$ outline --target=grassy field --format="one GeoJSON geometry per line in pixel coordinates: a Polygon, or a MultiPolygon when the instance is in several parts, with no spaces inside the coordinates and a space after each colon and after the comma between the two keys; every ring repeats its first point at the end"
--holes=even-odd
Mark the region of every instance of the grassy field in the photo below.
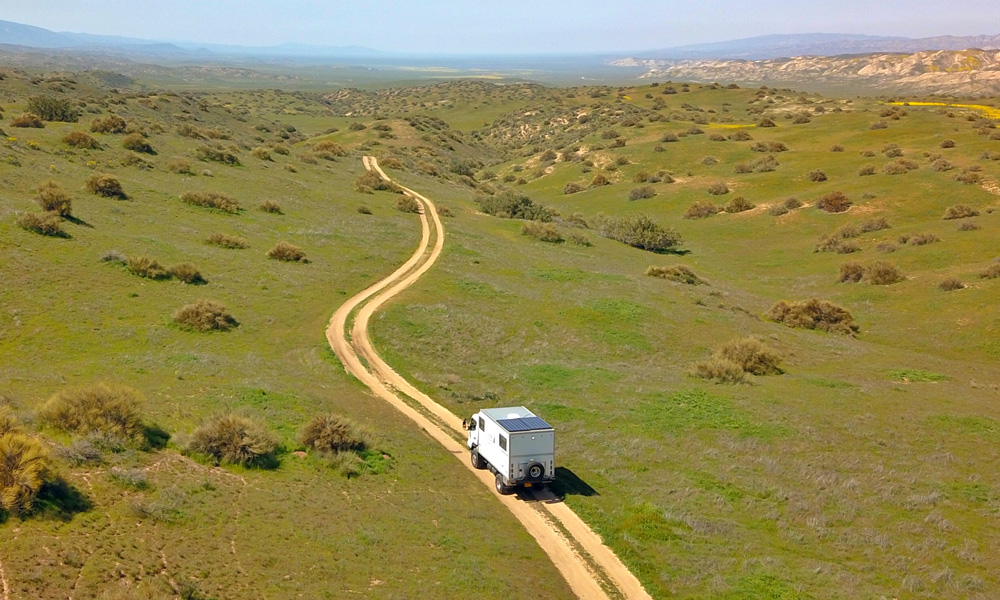
{"type": "MultiPolygon", "coordinates": [[[[570,594],[528,536],[423,436],[347,378],[325,345],[323,329],[335,305],[401,263],[418,240],[415,217],[396,211],[393,194],[357,192],[361,152],[374,153],[391,175],[450,210],[444,254],[433,270],[373,320],[376,346],[399,371],[462,417],[486,406],[525,404],[557,426],[563,479],[556,486],[657,597],[722,598],[989,597],[998,584],[1000,482],[996,475],[1000,280],[978,276],[995,262],[1000,202],[1000,137],[977,108],[888,104],[889,100],[830,98],[784,90],[670,83],[634,88],[558,88],[466,82],[318,94],[269,90],[115,91],[88,76],[10,74],[1,93],[0,180],[0,395],[54,447],[73,441],[33,417],[53,392],[103,379],[125,383],[146,394],[146,416],[175,436],[164,451],[108,453],[100,465],[56,467],[82,499],[1,523],[0,559],[16,594],[89,595],[129,585],[217,598],[371,595],[378,597],[558,597],[570,594]],[[278,470],[207,466],[177,452],[202,419],[229,410],[263,418],[283,442],[278,470]],[[332,410],[374,432],[377,472],[343,478],[319,456],[296,457],[296,432],[311,415],[332,410]],[[782,355],[781,373],[727,386],[691,376],[694,365],[731,340],[754,335],[782,355]],[[776,301],[825,299],[849,309],[861,329],[854,337],[786,327],[764,316],[776,301]],[[548,244],[522,234],[523,221],[485,215],[474,199],[511,187],[552,210],[564,243],[548,244]],[[684,238],[673,252],[657,254],[625,246],[578,224],[640,211],[684,238]],[[45,179],[54,179],[75,198],[67,238],[42,237],[16,226],[45,179]],[[111,111],[145,131],[156,155],[125,153],[121,135],[92,134],[103,146],[89,151],[68,147],[62,136],[111,111]],[[43,130],[10,127],[30,96],[44,93],[84,100],[80,123],[46,123],[43,130]],[[104,256],[113,251],[197,265],[207,285],[140,279],[104,256]],[[201,297],[223,303],[241,323],[231,332],[202,334],[182,330],[170,321],[175,310],[201,297]],[[867,266],[888,261],[906,277],[894,285],[837,282],[844,262],[867,266]],[[230,193],[244,208],[236,214],[190,206],[179,199],[190,191],[230,193]],[[95,172],[113,172],[130,199],[97,198],[82,187],[95,172]],[[695,202],[728,203],[738,195],[756,207],[695,220],[683,216],[695,202]],[[643,275],[649,266],[691,268],[708,285],[688,285],[643,275]],[[281,263],[264,255],[280,239],[303,248],[310,263],[281,263]],[[203,243],[214,231],[244,237],[247,249],[223,249],[203,243]],[[238,167],[197,159],[204,145],[236,153],[238,167]],[[854,202],[845,213],[818,210],[821,197],[839,191],[854,202]],[[968,203],[979,216],[945,220],[946,208],[968,203]],[[768,154],[776,160],[769,171],[740,173],[768,154]],[[149,481],[139,490],[121,474],[139,471],[149,481]],[[265,199],[280,203],[283,215],[257,209],[265,199]],[[778,207],[793,196],[804,205],[779,215],[778,207]],[[321,141],[341,145],[347,156],[321,150],[321,141]],[[816,252],[832,235],[842,251],[816,252]],[[949,277],[966,286],[949,292],[938,287],[949,277]],[[889,228],[865,226],[883,217],[889,228]],[[722,182],[728,194],[707,193],[722,182]]],[[[993,101],[954,99],[953,104],[993,105],[993,101]]]]}

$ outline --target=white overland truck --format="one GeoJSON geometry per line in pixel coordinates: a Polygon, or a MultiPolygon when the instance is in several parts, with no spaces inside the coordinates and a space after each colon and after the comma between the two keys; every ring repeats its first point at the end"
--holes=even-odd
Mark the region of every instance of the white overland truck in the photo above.
{"type": "Polygon", "coordinates": [[[555,440],[553,427],[524,407],[482,409],[464,422],[467,432],[472,465],[477,469],[488,469],[496,475],[496,488],[499,494],[511,494],[518,486],[529,487],[541,487],[553,481],[555,476],[554,463],[555,440]]]}

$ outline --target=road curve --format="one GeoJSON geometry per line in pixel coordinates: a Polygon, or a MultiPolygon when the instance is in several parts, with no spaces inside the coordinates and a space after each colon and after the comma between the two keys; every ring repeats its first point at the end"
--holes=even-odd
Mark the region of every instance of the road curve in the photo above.
{"type": "MultiPolygon", "coordinates": [[[[475,470],[467,459],[467,448],[453,437],[456,432],[463,436],[460,419],[417,389],[389,367],[372,347],[367,331],[369,319],[379,307],[413,283],[433,265],[443,249],[444,230],[434,202],[412,190],[403,187],[404,192],[420,203],[421,240],[412,256],[393,273],[350,298],[333,315],[325,333],[330,345],[349,373],[358,378],[377,395],[409,418],[449,451],[486,486],[493,488],[493,478],[488,471],[475,470]],[[403,400],[401,394],[411,398],[426,412],[434,416],[433,420],[403,400]],[[350,315],[358,308],[349,337],[347,330],[350,315]],[[434,243],[431,247],[432,224],[434,243]]],[[[517,496],[496,495],[534,538],[566,580],[574,593],[581,599],[608,599],[613,596],[639,600],[652,600],[640,583],[593,531],[563,503],[549,499],[542,502],[528,502],[517,496]],[[609,593],[601,582],[609,582],[614,589],[609,593]],[[582,549],[588,556],[583,557],[578,549],[582,549]]],[[[377,172],[383,179],[390,180],[379,167],[375,158],[365,156],[363,160],[366,169],[377,172]]]]}

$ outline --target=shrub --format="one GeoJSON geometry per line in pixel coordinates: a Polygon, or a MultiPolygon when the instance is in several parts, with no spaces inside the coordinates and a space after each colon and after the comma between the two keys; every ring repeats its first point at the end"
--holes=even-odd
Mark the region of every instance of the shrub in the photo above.
{"type": "Polygon", "coordinates": [[[285,241],[279,241],[276,245],[269,250],[266,254],[271,259],[287,262],[308,262],[306,255],[300,248],[285,241]]]}
{"type": "Polygon", "coordinates": [[[766,142],[757,142],[750,147],[750,150],[754,152],[770,152],[775,153],[788,151],[788,147],[785,143],[778,141],[768,141],[766,142]]]}
{"type": "Polygon", "coordinates": [[[102,118],[97,118],[92,121],[90,127],[91,132],[111,134],[120,134],[125,132],[128,126],[126,122],[122,117],[113,114],[102,118]]]}
{"type": "Polygon", "coordinates": [[[312,148],[312,152],[317,156],[325,160],[332,161],[339,157],[343,157],[347,155],[346,150],[339,144],[329,140],[325,140],[313,145],[312,148]]]}
{"type": "Polygon", "coordinates": [[[176,158],[168,161],[167,168],[170,172],[177,174],[193,175],[190,162],[183,159],[176,158]]]}
{"type": "Polygon", "coordinates": [[[859,227],[860,233],[866,233],[884,230],[891,228],[891,225],[885,217],[876,217],[863,222],[859,227]]]}
{"type": "Polygon", "coordinates": [[[216,232],[209,236],[206,240],[207,244],[229,249],[243,249],[249,246],[248,242],[243,238],[224,234],[220,232],[216,232]]]}
{"type": "Polygon", "coordinates": [[[62,137],[62,141],[70,146],[83,149],[98,149],[102,146],[93,136],[81,131],[71,131],[62,137]]]}
{"type": "Polygon", "coordinates": [[[817,204],[819,209],[829,213],[839,213],[847,211],[853,203],[846,195],[839,191],[835,191],[827,194],[820,198],[817,204]]]}
{"type": "Polygon", "coordinates": [[[890,253],[894,252],[898,249],[897,245],[890,242],[882,242],[876,245],[876,250],[880,252],[886,253],[890,253]]]}
{"type": "Polygon", "coordinates": [[[980,225],[974,222],[970,221],[965,221],[958,226],[958,231],[972,231],[981,229],[980,225]]]}
{"type": "Polygon", "coordinates": [[[559,231],[554,224],[535,221],[527,221],[522,227],[522,234],[526,236],[534,238],[540,241],[551,243],[560,243],[564,241],[559,231]]]}
{"type": "Polygon", "coordinates": [[[33,506],[39,492],[51,476],[50,463],[45,447],[39,439],[17,432],[11,432],[0,435],[0,510],[17,515],[29,512],[33,506]]]}
{"type": "Polygon", "coordinates": [[[742,384],[748,382],[747,374],[740,365],[735,362],[728,360],[714,357],[706,361],[701,361],[694,364],[692,370],[688,373],[692,376],[703,379],[714,380],[719,383],[734,384],[742,384]]]}
{"type": "Polygon", "coordinates": [[[360,451],[366,447],[365,437],[353,423],[337,415],[336,414],[318,415],[308,422],[299,435],[299,442],[306,447],[311,450],[323,453],[335,453],[347,451],[360,451]]]}
{"type": "Polygon", "coordinates": [[[869,129],[874,130],[884,129],[888,128],[888,123],[884,120],[880,120],[871,123],[869,129]]]}
{"type": "Polygon", "coordinates": [[[979,211],[967,204],[957,204],[947,208],[943,218],[946,220],[961,219],[979,216],[979,211]]]}
{"type": "Polygon", "coordinates": [[[794,197],[792,197],[785,200],[783,204],[784,207],[790,210],[793,210],[801,207],[803,204],[800,200],[794,197]]]}
{"type": "Polygon", "coordinates": [[[711,195],[724,195],[729,193],[730,191],[729,187],[723,182],[715,182],[708,187],[707,192],[711,195]]]}
{"type": "Polygon", "coordinates": [[[683,216],[687,219],[696,219],[705,218],[716,214],[722,211],[722,208],[710,202],[704,201],[699,201],[689,207],[685,212],[683,216]]]}
{"type": "Polygon", "coordinates": [[[138,133],[132,133],[123,138],[123,148],[136,152],[151,154],[156,154],[154,150],[146,138],[142,135],[138,133]]]}
{"type": "Polygon", "coordinates": [[[954,277],[950,277],[945,279],[938,284],[938,288],[943,291],[953,291],[965,288],[965,285],[961,281],[954,277]]]}
{"type": "Polygon", "coordinates": [[[0,405],[0,436],[10,433],[17,433],[22,432],[20,424],[9,408],[1,404],[0,405]]]}
{"type": "Polygon", "coordinates": [[[277,441],[262,423],[252,419],[232,414],[228,414],[212,418],[194,431],[187,447],[188,451],[204,454],[214,458],[219,463],[233,464],[248,467],[274,467],[276,462],[277,441]]]}
{"type": "Polygon", "coordinates": [[[723,206],[723,210],[728,213],[732,214],[747,211],[755,208],[755,205],[742,196],[738,196],[733,198],[723,206]]]}
{"type": "Polygon", "coordinates": [[[865,165],[860,168],[858,172],[858,176],[867,176],[874,175],[876,171],[875,165],[865,165]]]}
{"type": "Polygon", "coordinates": [[[195,150],[195,155],[199,160],[206,161],[216,162],[233,166],[241,164],[238,155],[232,150],[223,148],[218,146],[202,145],[195,150]]]}
{"type": "Polygon", "coordinates": [[[67,217],[71,215],[72,207],[72,201],[68,194],[54,180],[48,180],[39,185],[37,191],[38,195],[37,200],[43,211],[56,213],[61,217],[67,217]]]}
{"type": "Polygon", "coordinates": [[[259,210],[266,213],[273,214],[283,214],[282,207],[275,201],[271,200],[267,200],[259,205],[259,210]]]}
{"type": "Polygon", "coordinates": [[[983,279],[993,279],[1000,278],[1000,262],[990,265],[980,272],[979,277],[983,279]]]}
{"type": "Polygon", "coordinates": [[[808,174],[809,181],[814,182],[822,182],[827,181],[827,176],[824,171],[819,169],[815,169],[808,174]]]}
{"type": "Polygon", "coordinates": [[[28,99],[26,107],[27,111],[38,115],[46,121],[75,122],[79,119],[79,111],[69,100],[65,99],[48,96],[35,96],[28,99]]]}
{"type": "Polygon", "coordinates": [[[629,200],[649,199],[656,196],[656,190],[650,186],[643,186],[632,189],[629,193],[629,200]]]}
{"type": "Polygon", "coordinates": [[[603,236],[640,249],[656,252],[664,252],[672,249],[679,245],[682,241],[680,234],[671,229],[663,228],[651,220],[648,216],[641,214],[631,214],[618,217],[608,217],[600,214],[595,220],[596,230],[603,236]]]}
{"type": "Polygon", "coordinates": [[[955,175],[954,179],[962,183],[969,185],[978,184],[982,178],[981,173],[967,169],[955,175]]]}
{"type": "Polygon", "coordinates": [[[781,370],[778,366],[781,360],[781,354],[752,336],[728,342],[714,352],[713,358],[730,361],[738,365],[744,372],[759,376],[775,374],[780,374],[781,370]]]}
{"type": "Polygon", "coordinates": [[[505,190],[491,196],[477,196],[475,199],[484,213],[503,218],[509,218],[546,221],[551,220],[551,214],[548,210],[532,201],[526,194],[513,190],[505,190]]]}
{"type": "Polygon", "coordinates": [[[858,263],[845,263],[840,266],[838,278],[838,282],[845,283],[847,282],[856,283],[861,281],[864,275],[864,268],[858,263]]]}
{"type": "Polygon", "coordinates": [[[44,123],[39,115],[31,112],[26,112],[11,120],[9,124],[13,127],[22,128],[44,128],[44,123]]]}
{"type": "Polygon", "coordinates": [[[884,164],[881,172],[888,175],[895,175],[908,173],[910,171],[915,170],[919,167],[915,162],[902,159],[884,164]]]}
{"type": "Polygon", "coordinates": [[[590,187],[597,187],[611,185],[610,181],[605,175],[601,174],[597,174],[591,181],[590,187]]]}
{"type": "Polygon", "coordinates": [[[219,331],[227,331],[235,327],[239,326],[239,322],[233,317],[223,305],[206,299],[199,299],[196,303],[184,306],[174,315],[174,322],[183,329],[200,332],[219,331]]]}
{"type": "Polygon", "coordinates": [[[849,311],[831,302],[814,298],[804,301],[796,301],[790,302],[780,301],[771,307],[767,314],[768,318],[776,322],[795,328],[817,329],[841,334],[852,335],[858,333],[859,329],[849,311]]]}
{"type": "Polygon", "coordinates": [[[766,128],[776,127],[776,123],[770,118],[764,117],[757,123],[757,127],[766,128]]]}
{"type": "Polygon", "coordinates": [[[213,191],[189,191],[182,194],[180,198],[184,203],[195,206],[218,210],[231,214],[236,214],[241,210],[241,206],[235,198],[227,194],[213,191]]]}
{"type": "Polygon", "coordinates": [[[868,282],[873,285],[891,285],[904,280],[905,278],[899,270],[893,265],[884,261],[876,261],[865,267],[864,272],[865,277],[868,282]]]}
{"type": "Polygon", "coordinates": [[[950,148],[954,148],[956,145],[955,141],[951,139],[945,139],[940,142],[940,147],[946,149],[950,148]]]}
{"type": "Polygon", "coordinates": [[[105,173],[97,173],[88,177],[85,182],[85,186],[87,190],[96,195],[112,198],[125,199],[128,197],[119,181],[114,175],[105,173]]]}
{"type": "Polygon", "coordinates": [[[768,214],[775,217],[785,215],[790,211],[786,207],[781,204],[776,204],[768,207],[768,214]]]}
{"type": "Polygon", "coordinates": [[[747,132],[742,130],[733,133],[728,136],[727,135],[728,139],[735,141],[749,141],[753,139],[751,135],[747,132]]]}
{"type": "Polygon", "coordinates": [[[143,256],[130,257],[127,261],[127,268],[131,273],[140,277],[156,280],[162,280],[169,279],[171,275],[157,260],[143,256]]]}
{"type": "Polygon", "coordinates": [[[259,146],[251,149],[251,155],[260,160],[265,161],[272,161],[270,150],[264,147],[259,146]]]}
{"type": "Polygon", "coordinates": [[[167,273],[171,276],[185,284],[198,285],[207,283],[196,267],[192,264],[187,262],[183,262],[172,266],[167,269],[167,273]]]}
{"type": "Polygon", "coordinates": [[[365,215],[369,215],[373,214],[371,208],[366,205],[360,205],[357,209],[357,213],[365,215]]]}
{"type": "Polygon", "coordinates": [[[844,146],[837,144],[836,144],[831,147],[830,151],[833,152],[844,152],[845,150],[844,146]]]}
{"type": "Polygon", "coordinates": [[[922,246],[940,241],[940,238],[934,234],[930,233],[923,233],[919,234],[915,234],[907,237],[905,242],[912,246],[922,246]]]}
{"type": "Polygon", "coordinates": [[[953,169],[953,165],[947,160],[943,158],[938,158],[931,163],[931,169],[936,172],[943,172],[948,171],[953,169]]]}
{"type": "Polygon", "coordinates": [[[421,205],[415,198],[409,195],[402,195],[396,199],[396,209],[402,212],[409,213],[413,213],[417,214],[421,212],[421,205]]]}
{"type": "Polygon", "coordinates": [[[563,194],[568,195],[580,192],[586,189],[583,185],[575,182],[567,182],[563,189],[563,194]]]}
{"type": "Polygon", "coordinates": [[[645,272],[646,276],[656,277],[689,285],[707,285],[708,283],[693,272],[689,267],[682,265],[676,265],[671,267],[649,266],[645,272]]]}
{"type": "Polygon", "coordinates": [[[397,193],[401,193],[402,189],[393,182],[385,180],[377,173],[373,171],[367,171],[356,179],[356,188],[359,192],[368,193],[375,191],[387,191],[397,193]]]}
{"type": "Polygon", "coordinates": [[[42,214],[30,213],[26,213],[20,217],[17,222],[21,228],[38,234],[53,237],[61,237],[66,238],[70,236],[62,228],[62,222],[59,214],[55,212],[40,213],[42,214]]]}
{"type": "Polygon", "coordinates": [[[142,395],[136,390],[126,386],[101,382],[84,387],[58,392],[47,401],[39,412],[40,419],[45,423],[67,432],[82,434],[96,434],[126,445],[146,446],[146,429],[142,422],[140,408],[143,403],[142,395]]]}

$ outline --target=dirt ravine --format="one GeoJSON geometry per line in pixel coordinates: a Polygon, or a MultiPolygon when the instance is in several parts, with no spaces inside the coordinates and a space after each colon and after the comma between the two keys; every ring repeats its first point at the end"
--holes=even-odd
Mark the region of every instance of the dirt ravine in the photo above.
{"type": "MultiPolygon", "coordinates": [[[[464,436],[459,418],[418,390],[386,364],[372,347],[367,331],[369,319],[380,306],[412,284],[435,263],[443,247],[445,233],[434,202],[412,190],[402,188],[420,204],[421,240],[412,256],[393,273],[347,300],[332,316],[326,334],[331,347],[350,374],[358,378],[377,395],[409,418],[449,451],[488,488],[493,489],[493,478],[488,471],[476,470],[471,466],[465,446],[454,438],[454,433],[464,436]],[[419,404],[434,420],[404,401],[404,395],[419,404]],[[357,309],[348,340],[347,329],[349,318],[357,309]]],[[[554,499],[527,502],[525,498],[496,494],[496,498],[518,519],[552,561],[577,596],[583,599],[608,599],[614,597],[642,600],[652,599],[636,578],[592,530],[564,504],[554,499]],[[609,582],[614,589],[608,592],[601,581],[609,582]]],[[[363,157],[365,167],[389,181],[374,157],[363,157]]]]}

